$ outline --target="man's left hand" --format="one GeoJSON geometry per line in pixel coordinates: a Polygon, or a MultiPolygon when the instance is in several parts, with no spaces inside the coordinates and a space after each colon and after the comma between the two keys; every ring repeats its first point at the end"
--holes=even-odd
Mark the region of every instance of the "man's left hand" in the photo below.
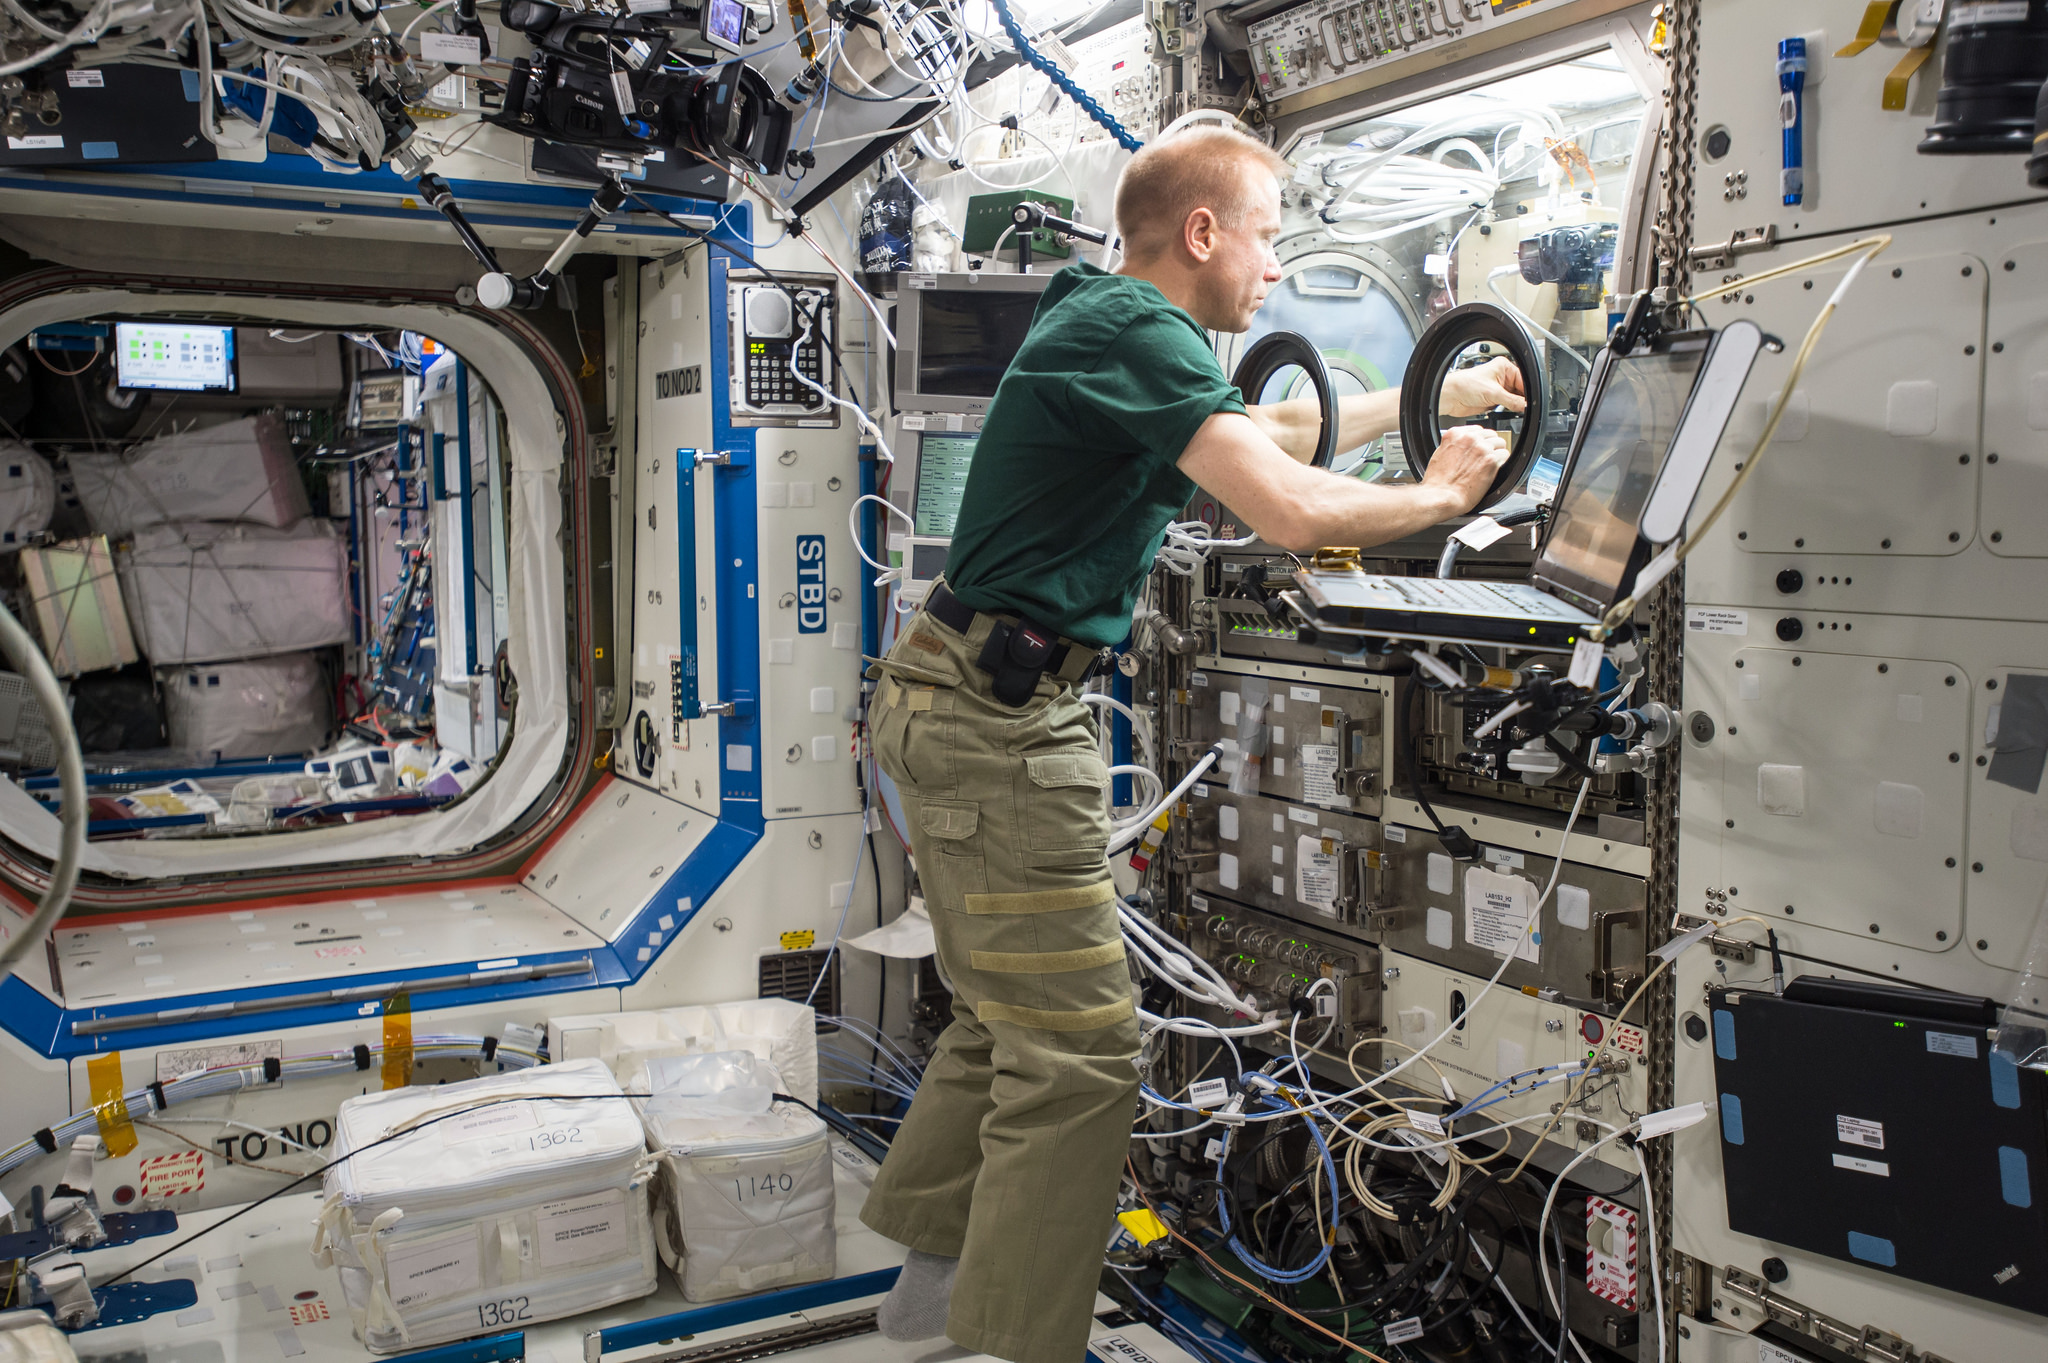
{"type": "Polygon", "coordinates": [[[1521,370],[1508,357],[1498,357],[1482,365],[1451,370],[1445,377],[1438,397],[1441,415],[1463,418],[1476,416],[1499,407],[1520,413],[1526,409],[1521,370]]]}

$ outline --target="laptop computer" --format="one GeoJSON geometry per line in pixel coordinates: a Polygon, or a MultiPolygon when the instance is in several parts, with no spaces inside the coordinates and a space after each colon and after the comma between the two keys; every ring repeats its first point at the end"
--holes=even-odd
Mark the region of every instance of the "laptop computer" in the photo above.
{"type": "Polygon", "coordinates": [[[1679,533],[1765,336],[1754,323],[1741,319],[1721,329],[1666,333],[1622,356],[1603,348],[1596,359],[1538,557],[1526,582],[1426,578],[1308,569],[1293,574],[1298,590],[1282,595],[1303,618],[1323,632],[1380,638],[1570,650],[1626,591],[1655,548],[1679,533]]]}

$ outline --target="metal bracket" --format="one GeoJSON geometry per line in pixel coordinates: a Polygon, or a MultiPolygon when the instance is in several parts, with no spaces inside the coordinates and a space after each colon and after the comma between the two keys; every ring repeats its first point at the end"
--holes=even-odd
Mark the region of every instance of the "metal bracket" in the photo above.
{"type": "Polygon", "coordinates": [[[730,454],[722,452],[708,452],[700,450],[692,452],[694,467],[716,466],[731,466],[732,458],[730,454]]]}
{"type": "Polygon", "coordinates": [[[1727,241],[1707,246],[1695,247],[1688,252],[1688,262],[1696,268],[1708,270],[1727,268],[1740,256],[1774,249],[1777,243],[1777,225],[1773,223],[1751,231],[1735,230],[1727,241]]]}
{"type": "MultiPolygon", "coordinates": [[[[1719,932],[1709,935],[1708,942],[1711,951],[1716,957],[1745,964],[1753,964],[1757,958],[1758,944],[1719,932]]],[[[1690,915],[1679,915],[1677,925],[1680,932],[1690,931],[1705,925],[1708,920],[1690,915]]]]}
{"type": "Polygon", "coordinates": [[[1861,1363],[1947,1363],[1940,1356],[1916,1350],[1907,1340],[1874,1326],[1855,1327],[1807,1308],[1774,1292],[1765,1280],[1729,1264],[1722,1271],[1724,1291],[1755,1306],[1768,1320],[1784,1325],[1861,1363]]]}

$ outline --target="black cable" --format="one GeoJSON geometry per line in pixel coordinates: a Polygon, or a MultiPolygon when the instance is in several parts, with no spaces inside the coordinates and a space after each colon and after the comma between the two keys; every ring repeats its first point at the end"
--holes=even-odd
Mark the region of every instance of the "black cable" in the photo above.
{"type": "Polygon", "coordinates": [[[1457,860],[1475,860],[1478,854],[1478,844],[1466,830],[1449,828],[1437,814],[1424,792],[1411,722],[1415,719],[1415,701],[1424,688],[1419,675],[1411,671],[1408,679],[1409,695],[1403,705],[1402,718],[1397,737],[1400,758],[1412,797],[1433,825],[1447,853],[1457,860]]]}
{"type": "Polygon", "coordinates": [[[1781,946],[1778,951],[1782,956],[1887,981],[1937,993],[1953,992],[1894,974],[1890,975],[1826,959],[1800,953],[1781,946]]]}
{"type": "MultiPolygon", "coordinates": [[[[835,362],[834,382],[828,386],[836,392],[838,376],[846,371],[846,361],[836,342],[836,333],[829,335],[819,325],[815,309],[805,310],[797,289],[747,253],[689,225],[628,187],[626,196],[644,209],[661,217],[697,241],[726,253],[762,274],[768,281],[785,292],[789,297],[793,308],[808,320],[812,328],[825,343],[835,362]]],[[[722,166],[707,161],[736,183],[742,183],[722,166]]]]}

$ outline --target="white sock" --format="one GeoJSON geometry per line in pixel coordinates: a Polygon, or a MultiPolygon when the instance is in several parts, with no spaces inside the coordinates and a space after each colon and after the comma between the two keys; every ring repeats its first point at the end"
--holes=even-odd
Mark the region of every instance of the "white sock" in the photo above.
{"type": "Polygon", "coordinates": [[[944,1336],[952,1286],[959,1259],[912,1250],[894,1287],[877,1310],[877,1326],[882,1336],[896,1342],[918,1342],[944,1336]]]}

